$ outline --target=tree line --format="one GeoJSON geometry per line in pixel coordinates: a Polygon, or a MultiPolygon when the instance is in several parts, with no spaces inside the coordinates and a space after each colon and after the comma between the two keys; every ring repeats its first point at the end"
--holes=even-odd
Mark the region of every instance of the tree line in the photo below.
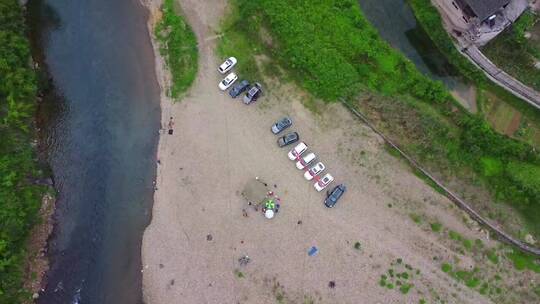
{"type": "Polygon", "coordinates": [[[17,0],[1,0],[0,5],[0,303],[17,303],[29,294],[22,287],[25,261],[27,257],[25,250],[26,242],[32,227],[37,222],[41,199],[46,189],[41,186],[33,185],[30,181],[42,174],[37,164],[35,149],[32,142],[35,137],[35,131],[33,125],[37,88],[36,74],[31,65],[29,42],[26,35],[26,29],[23,11],[17,0]]]}

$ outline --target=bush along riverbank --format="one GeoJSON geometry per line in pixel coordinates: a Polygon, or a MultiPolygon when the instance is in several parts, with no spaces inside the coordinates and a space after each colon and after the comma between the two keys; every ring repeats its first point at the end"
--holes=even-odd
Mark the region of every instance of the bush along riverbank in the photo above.
{"type": "Polygon", "coordinates": [[[540,156],[531,146],[496,133],[481,117],[470,114],[461,108],[441,83],[430,80],[421,74],[411,62],[381,39],[377,32],[364,16],[357,2],[352,0],[337,0],[314,3],[306,0],[235,0],[230,20],[226,22],[220,49],[222,53],[231,47],[231,41],[248,42],[250,47],[236,49],[236,55],[242,58],[251,58],[255,55],[267,55],[287,71],[288,76],[316,96],[328,102],[334,102],[341,98],[360,99],[355,105],[364,112],[368,112],[376,123],[411,154],[447,180],[464,179],[461,184],[472,185],[488,190],[493,200],[506,202],[521,213],[527,224],[527,230],[540,237],[540,156]]]}
{"type": "MultiPolygon", "coordinates": [[[[540,114],[538,110],[491,81],[486,77],[482,71],[473,64],[458,51],[454,45],[452,38],[444,28],[442,20],[438,10],[432,5],[430,0],[408,0],[418,23],[426,32],[434,44],[462,76],[466,80],[477,88],[477,104],[481,112],[494,128],[499,132],[540,147],[540,114]],[[512,126],[512,119],[517,119],[518,125],[512,126]]],[[[523,33],[528,26],[533,23],[532,16],[526,12],[513,27],[517,33],[523,33]]],[[[518,44],[507,43],[507,48],[515,49],[518,44]]],[[[534,68],[530,67],[528,75],[537,75],[534,68]]],[[[501,67],[506,70],[504,63],[501,67]]],[[[510,72],[515,69],[509,67],[510,72]]],[[[496,38],[496,42],[502,38],[496,38]]],[[[484,51],[489,47],[484,47],[484,51]]],[[[510,61],[506,61],[507,66],[510,61]]],[[[497,60],[493,61],[498,64],[497,60]]]]}
{"type": "Polygon", "coordinates": [[[168,91],[168,95],[176,99],[180,97],[191,85],[195,79],[198,67],[198,51],[196,38],[190,26],[184,20],[175,4],[174,0],[165,0],[162,7],[162,18],[155,27],[155,35],[159,45],[160,54],[164,58],[172,77],[172,81],[171,86],[168,91]]]}
{"type": "Polygon", "coordinates": [[[26,245],[31,228],[38,222],[38,215],[41,200],[47,187],[35,185],[31,182],[43,175],[38,167],[34,143],[35,133],[33,125],[37,88],[36,75],[30,65],[30,51],[22,9],[17,0],[6,0],[0,2],[0,162],[0,303],[19,303],[21,299],[29,297],[29,293],[22,288],[25,262],[27,258],[26,245]]]}
{"type": "Polygon", "coordinates": [[[419,24],[425,31],[436,46],[452,65],[455,66],[462,75],[477,85],[485,85],[488,81],[486,76],[475,66],[468,59],[461,55],[454,45],[450,36],[442,25],[442,20],[440,15],[436,8],[432,5],[430,0],[408,0],[408,1],[419,24]]]}

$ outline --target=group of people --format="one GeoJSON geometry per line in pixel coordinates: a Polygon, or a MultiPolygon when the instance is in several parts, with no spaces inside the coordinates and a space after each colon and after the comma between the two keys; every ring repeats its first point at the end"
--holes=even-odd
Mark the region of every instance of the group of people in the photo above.
{"type": "Polygon", "coordinates": [[[276,212],[277,214],[281,205],[275,201],[281,202],[279,198],[273,198],[274,193],[271,191],[268,192],[268,197],[263,204],[262,211],[264,215],[268,218],[272,218],[276,212]]]}

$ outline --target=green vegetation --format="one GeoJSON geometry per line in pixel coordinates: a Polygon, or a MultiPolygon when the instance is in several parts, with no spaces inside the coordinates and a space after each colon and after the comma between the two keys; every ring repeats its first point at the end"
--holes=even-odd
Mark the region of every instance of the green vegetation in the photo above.
{"type": "Polygon", "coordinates": [[[414,213],[410,213],[412,214],[409,214],[410,218],[417,224],[421,224],[422,222],[422,217],[419,215],[414,213]]]}
{"type": "Polygon", "coordinates": [[[423,28],[437,47],[460,72],[463,75],[472,81],[478,84],[482,84],[486,82],[486,78],[482,72],[478,69],[469,61],[461,55],[452,42],[451,38],[442,26],[442,20],[440,15],[436,8],[432,5],[430,0],[408,0],[409,3],[419,23],[423,28]]]}
{"type": "Polygon", "coordinates": [[[444,263],[443,265],[442,263],[441,269],[443,272],[448,273],[452,271],[452,266],[450,264],[446,263],[444,263]]]}
{"type": "Polygon", "coordinates": [[[218,54],[224,59],[231,56],[243,59],[239,60],[235,68],[242,77],[246,79],[260,79],[261,74],[255,58],[252,54],[259,54],[265,50],[257,43],[253,43],[244,32],[248,29],[243,27],[248,25],[243,20],[238,10],[238,6],[231,6],[232,11],[228,19],[227,18],[222,26],[224,32],[217,49],[218,54]]]}
{"type": "Polygon", "coordinates": [[[489,250],[486,255],[489,261],[490,261],[494,264],[498,264],[499,262],[499,257],[495,250],[489,250]]]}
{"type": "Polygon", "coordinates": [[[535,272],[540,274],[540,259],[532,255],[524,253],[516,249],[512,249],[512,252],[506,254],[506,257],[512,261],[516,269],[521,271],[527,269],[535,272]]]}
{"type": "Polygon", "coordinates": [[[437,222],[434,222],[430,224],[430,226],[432,230],[432,231],[436,232],[440,232],[442,229],[442,224],[437,222]]]}
{"type": "Polygon", "coordinates": [[[402,258],[399,258],[391,263],[391,266],[396,268],[391,268],[387,270],[387,273],[381,275],[379,282],[379,286],[389,289],[393,289],[395,288],[403,294],[408,294],[410,290],[415,286],[411,281],[417,276],[420,275],[420,271],[415,269],[408,264],[404,264],[402,258]]]}
{"type": "Polygon", "coordinates": [[[176,98],[180,97],[191,85],[196,77],[198,65],[198,54],[196,38],[191,28],[177,12],[179,8],[175,7],[173,0],[165,0],[162,7],[163,17],[157,25],[155,29],[155,35],[160,45],[160,53],[163,56],[172,76],[172,83],[168,93],[171,97],[176,98]]]}
{"type": "Polygon", "coordinates": [[[0,162],[0,303],[18,303],[22,297],[29,296],[22,288],[23,269],[26,257],[25,247],[27,238],[32,227],[37,221],[40,202],[45,189],[31,184],[33,178],[39,177],[41,173],[37,166],[35,152],[31,143],[34,136],[34,131],[32,126],[37,88],[36,76],[29,63],[30,55],[29,44],[25,35],[25,25],[21,7],[16,0],[0,1],[0,162]]]}
{"type": "Polygon", "coordinates": [[[361,250],[361,243],[357,241],[356,243],[355,241],[354,248],[357,250],[361,250]]]}
{"type": "Polygon", "coordinates": [[[507,166],[507,176],[512,180],[517,183],[521,185],[521,190],[527,194],[527,197],[532,201],[529,203],[532,203],[540,201],[540,167],[526,163],[520,162],[510,162],[507,166]]]}
{"type": "Polygon", "coordinates": [[[333,102],[343,97],[355,96],[360,88],[367,88],[388,95],[402,94],[406,93],[435,103],[450,97],[441,83],[430,81],[418,71],[412,63],[399,53],[393,50],[387,43],[380,39],[375,29],[370,25],[361,12],[357,3],[351,0],[327,1],[314,4],[309,1],[271,0],[237,0],[238,10],[238,17],[233,19],[226,29],[221,49],[230,49],[230,41],[243,41],[231,33],[235,29],[244,33],[246,37],[260,37],[258,44],[262,47],[251,47],[250,50],[264,49],[284,66],[288,67],[292,77],[316,96],[333,102]],[[261,32],[272,34],[261,37],[261,32]]]}
{"type": "Polygon", "coordinates": [[[400,289],[399,289],[402,294],[407,294],[414,285],[405,283],[406,284],[401,285],[400,289]]]}
{"type": "MultiPolygon", "coordinates": [[[[514,161],[526,163],[532,176],[537,176],[540,170],[537,154],[527,156],[519,152],[514,155],[512,146],[516,147],[516,143],[502,136],[495,141],[504,142],[505,147],[492,155],[495,136],[489,127],[477,117],[470,120],[476,129],[472,132],[468,132],[465,125],[459,123],[454,117],[455,126],[462,130],[461,134],[462,140],[458,140],[451,143],[447,142],[446,147],[434,148],[429,150],[443,150],[449,162],[443,161],[433,165],[438,168],[452,168],[452,171],[466,172],[470,169],[462,166],[454,154],[468,141],[481,141],[479,135],[484,132],[491,133],[489,139],[473,149],[463,149],[466,153],[463,160],[467,159],[474,164],[473,169],[486,187],[491,190],[495,199],[501,201],[512,202],[514,207],[522,213],[531,231],[538,236],[540,232],[540,225],[536,224],[540,221],[540,201],[537,195],[529,190],[532,185],[529,184],[530,180],[526,180],[517,176],[516,171],[511,165],[514,161]],[[470,155],[475,150],[483,155],[470,155]]],[[[526,117],[521,120],[540,124],[538,113],[525,103],[486,79],[484,75],[465,58],[461,56],[453,44],[452,39],[443,27],[441,18],[436,8],[432,6],[430,0],[408,0],[419,23],[426,31],[434,43],[448,59],[460,72],[464,76],[477,86],[479,96],[483,100],[486,94],[495,96],[505,103],[518,110],[526,117]]],[[[516,32],[523,34],[524,30],[532,23],[531,16],[525,15],[522,21],[515,25],[516,32]]],[[[432,142],[438,143],[439,138],[432,137],[432,142]]],[[[503,129],[498,131],[505,133],[508,122],[503,129]]],[[[427,124],[425,128],[433,129],[435,127],[427,124]]],[[[531,151],[531,147],[524,147],[525,149],[531,151]]],[[[449,125],[439,124],[444,128],[449,125]]],[[[443,171],[451,174],[448,169],[443,171]]],[[[422,111],[415,111],[418,115],[422,111]]]]}
{"type": "MultiPolygon", "coordinates": [[[[411,62],[384,42],[363,15],[357,2],[352,0],[335,0],[322,2],[282,0],[236,0],[231,18],[226,22],[220,48],[222,54],[239,56],[249,63],[249,67],[240,67],[240,71],[252,69],[250,73],[259,73],[259,58],[264,57],[277,63],[287,71],[288,76],[316,96],[328,102],[361,96],[362,100],[351,105],[360,109],[408,152],[432,170],[443,176],[463,178],[475,185],[489,189],[494,199],[510,203],[521,212],[534,236],[540,235],[540,202],[530,189],[530,181],[515,174],[511,164],[527,164],[533,173],[540,167],[540,155],[529,145],[509,138],[494,131],[482,117],[471,115],[462,109],[449,94],[441,83],[432,81],[421,74],[411,62]],[[232,47],[237,41],[240,46],[236,51],[232,47]]],[[[442,27],[438,15],[421,10],[418,16],[431,16],[428,21],[439,24],[429,29],[431,35],[442,27]]],[[[470,69],[464,62],[460,69],[467,72],[470,78],[482,82],[483,75],[475,69],[470,69]]],[[[414,5],[425,4],[426,0],[418,0],[410,3],[414,5]]],[[[439,40],[451,42],[448,34],[439,40]]],[[[456,60],[466,60],[456,53],[456,60]]],[[[453,46],[447,50],[455,50],[453,46]]]]}
{"type": "MultiPolygon", "coordinates": [[[[540,113],[533,107],[514,96],[503,88],[490,81],[487,77],[457,50],[450,36],[443,27],[440,15],[436,8],[432,6],[430,0],[408,0],[418,22],[436,46],[451,64],[459,71],[461,75],[475,85],[477,90],[477,102],[480,113],[484,114],[493,127],[502,134],[507,134],[524,141],[533,143],[540,147],[540,113]],[[508,128],[513,117],[512,113],[523,114],[521,118],[522,126],[515,134],[508,134],[508,128]],[[490,114],[488,107],[501,110],[490,114]]],[[[523,37],[524,32],[537,18],[529,12],[521,17],[513,27],[517,37],[523,37]]],[[[540,75],[535,68],[531,68],[532,64],[528,64],[528,70],[522,70],[527,77],[536,77],[540,75]]],[[[501,62],[507,65],[512,65],[520,56],[509,55],[501,62]]],[[[518,51],[514,44],[510,43],[505,45],[509,52],[518,51]]],[[[482,50],[489,56],[490,45],[482,50]]],[[[540,50],[540,42],[536,48],[540,50]]],[[[510,66],[510,71],[516,67],[510,66]]],[[[499,37],[493,41],[500,41],[499,37]]],[[[532,60],[529,55],[529,62],[532,60]]]]}
{"type": "Polygon", "coordinates": [[[237,269],[235,269],[234,273],[236,277],[240,278],[244,278],[245,277],[244,273],[237,269]]]}
{"type": "Polygon", "coordinates": [[[479,286],[482,282],[478,274],[479,270],[476,268],[471,271],[461,270],[453,270],[453,266],[447,263],[443,263],[441,267],[442,271],[450,275],[460,282],[464,283],[468,288],[474,289],[479,286]]]}
{"type": "Polygon", "coordinates": [[[540,60],[540,43],[535,42],[533,38],[529,39],[525,38],[525,32],[531,29],[539,18],[533,13],[527,10],[518,20],[518,21],[508,28],[485,46],[482,50],[486,56],[490,58],[494,63],[508,73],[537,90],[540,90],[540,71],[534,66],[536,61],[540,60]]]}

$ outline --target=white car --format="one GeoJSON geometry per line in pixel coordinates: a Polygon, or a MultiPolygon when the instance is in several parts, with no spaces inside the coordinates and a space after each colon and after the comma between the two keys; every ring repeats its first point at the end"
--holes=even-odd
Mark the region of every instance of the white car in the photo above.
{"type": "Polygon", "coordinates": [[[303,153],[307,151],[307,145],[303,142],[301,142],[287,154],[290,160],[295,160],[299,158],[303,153]]]}
{"type": "Polygon", "coordinates": [[[334,179],[333,176],[328,173],[325,175],[314,184],[315,189],[319,192],[326,188],[334,179]]]}
{"type": "Polygon", "coordinates": [[[316,155],[313,153],[308,153],[308,154],[299,159],[296,163],[296,167],[300,170],[304,169],[305,168],[316,159],[316,155]]]}
{"type": "Polygon", "coordinates": [[[307,181],[311,180],[316,176],[317,176],[325,170],[325,167],[323,163],[321,162],[319,162],[313,166],[307,171],[305,172],[304,176],[307,181]]]}
{"type": "Polygon", "coordinates": [[[219,88],[223,91],[227,90],[238,78],[238,76],[234,73],[229,73],[219,84],[219,88]]]}
{"type": "Polygon", "coordinates": [[[224,74],[230,70],[236,65],[237,61],[238,60],[234,57],[230,57],[227,59],[219,66],[218,71],[222,74],[224,74]]]}

